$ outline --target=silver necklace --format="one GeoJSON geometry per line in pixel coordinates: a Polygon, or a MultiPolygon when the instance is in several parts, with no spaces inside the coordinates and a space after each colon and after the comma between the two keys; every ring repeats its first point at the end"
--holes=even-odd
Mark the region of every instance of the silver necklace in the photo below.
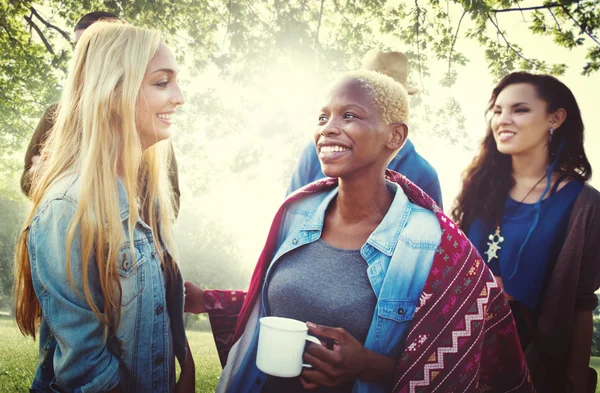
{"type": "MultiPolygon", "coordinates": [[[[488,247],[487,251],[485,253],[487,256],[487,263],[489,264],[494,258],[498,258],[498,252],[502,247],[499,245],[504,242],[504,238],[501,234],[500,220],[498,219],[496,223],[496,227],[495,232],[488,236],[489,242],[487,243],[488,247]]],[[[517,206],[514,210],[508,217],[512,216],[520,208],[524,201],[544,178],[547,177],[545,173],[535,184],[521,200],[517,206]]]]}

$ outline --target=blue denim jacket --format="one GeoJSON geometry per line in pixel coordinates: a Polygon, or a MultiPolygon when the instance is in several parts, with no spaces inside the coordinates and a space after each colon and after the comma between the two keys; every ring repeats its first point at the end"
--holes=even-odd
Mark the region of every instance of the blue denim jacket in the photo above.
{"type": "MultiPolygon", "coordinates": [[[[441,238],[441,231],[438,220],[432,212],[410,202],[397,184],[388,182],[388,186],[395,194],[394,200],[383,220],[361,248],[361,254],[367,263],[367,274],[377,299],[375,310],[364,347],[379,354],[397,358],[401,355],[411,322],[441,238]]],[[[260,316],[265,316],[268,308],[267,288],[273,268],[284,254],[296,248],[317,240],[321,237],[326,209],[338,192],[336,188],[331,191],[308,196],[294,203],[287,209],[280,229],[276,252],[266,275],[262,290],[260,316]]],[[[217,391],[226,390],[231,393],[260,393],[267,376],[256,367],[256,353],[259,329],[256,329],[238,370],[234,370],[229,383],[228,389],[220,387],[217,391]]],[[[383,383],[356,380],[353,391],[359,393],[383,393],[391,389],[383,383]]],[[[228,359],[228,363],[236,363],[236,359],[228,359]]]]}
{"type": "MultiPolygon", "coordinates": [[[[82,262],[80,256],[81,239],[77,230],[74,235],[70,252],[71,270],[76,292],[69,281],[66,266],[66,241],[69,226],[77,207],[79,184],[76,176],[70,175],[59,181],[52,187],[37,210],[29,228],[28,247],[34,288],[42,310],[39,336],[40,350],[39,364],[30,391],[37,393],[53,392],[92,393],[107,391],[119,385],[124,392],[171,392],[174,382],[174,358],[184,361],[186,354],[186,340],[183,322],[183,284],[179,270],[167,285],[153,242],[152,229],[139,219],[134,230],[135,262],[130,256],[127,222],[129,211],[126,192],[120,181],[118,181],[120,215],[126,239],[120,250],[119,272],[122,291],[120,324],[116,332],[104,340],[104,326],[94,314],[85,299],[81,277],[82,262]]],[[[103,306],[97,271],[94,261],[89,261],[89,285],[95,303],[101,311],[103,306]]]]}

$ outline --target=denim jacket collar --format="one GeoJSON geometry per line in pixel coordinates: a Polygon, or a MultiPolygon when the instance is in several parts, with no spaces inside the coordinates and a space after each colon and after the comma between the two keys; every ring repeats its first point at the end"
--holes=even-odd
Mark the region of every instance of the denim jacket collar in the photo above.
{"type": "MultiPolygon", "coordinates": [[[[387,186],[395,195],[391,205],[387,213],[381,222],[375,230],[369,237],[366,243],[388,256],[392,256],[395,249],[401,232],[404,227],[410,212],[410,205],[407,197],[397,184],[388,181],[387,186]]],[[[311,231],[312,230],[322,231],[324,223],[325,213],[330,203],[338,194],[339,188],[338,186],[323,196],[321,201],[317,206],[308,216],[301,228],[301,230],[311,231]]]]}

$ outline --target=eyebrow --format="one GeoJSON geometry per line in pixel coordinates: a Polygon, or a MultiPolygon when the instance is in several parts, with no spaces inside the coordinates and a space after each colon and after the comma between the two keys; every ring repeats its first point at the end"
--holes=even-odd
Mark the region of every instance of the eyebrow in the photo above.
{"type": "MultiPolygon", "coordinates": [[[[366,109],[356,104],[348,104],[346,105],[341,106],[341,110],[343,111],[351,109],[354,109],[365,113],[366,109]]],[[[328,108],[329,107],[325,107],[321,108],[320,112],[325,112],[328,108]]]]}
{"type": "MultiPolygon", "coordinates": [[[[529,103],[525,102],[519,102],[511,105],[512,108],[516,107],[520,105],[529,105],[529,103]]],[[[496,104],[495,103],[494,107],[501,107],[500,105],[496,104]]]]}
{"type": "Polygon", "coordinates": [[[171,73],[169,74],[174,74],[178,73],[178,69],[177,71],[169,68],[161,68],[156,70],[151,73],[152,74],[160,72],[171,73]]]}

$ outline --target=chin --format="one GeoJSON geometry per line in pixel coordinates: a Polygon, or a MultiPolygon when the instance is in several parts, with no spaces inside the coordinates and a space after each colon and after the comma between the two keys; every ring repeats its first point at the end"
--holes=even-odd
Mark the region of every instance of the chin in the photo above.
{"type": "Polygon", "coordinates": [[[498,146],[498,150],[501,154],[508,155],[513,155],[517,154],[521,152],[519,149],[515,149],[514,147],[502,146],[498,146]]]}
{"type": "Polygon", "coordinates": [[[341,174],[342,171],[329,167],[324,167],[322,164],[321,166],[321,170],[325,176],[332,178],[336,178],[340,177],[342,173],[341,174]]]}

